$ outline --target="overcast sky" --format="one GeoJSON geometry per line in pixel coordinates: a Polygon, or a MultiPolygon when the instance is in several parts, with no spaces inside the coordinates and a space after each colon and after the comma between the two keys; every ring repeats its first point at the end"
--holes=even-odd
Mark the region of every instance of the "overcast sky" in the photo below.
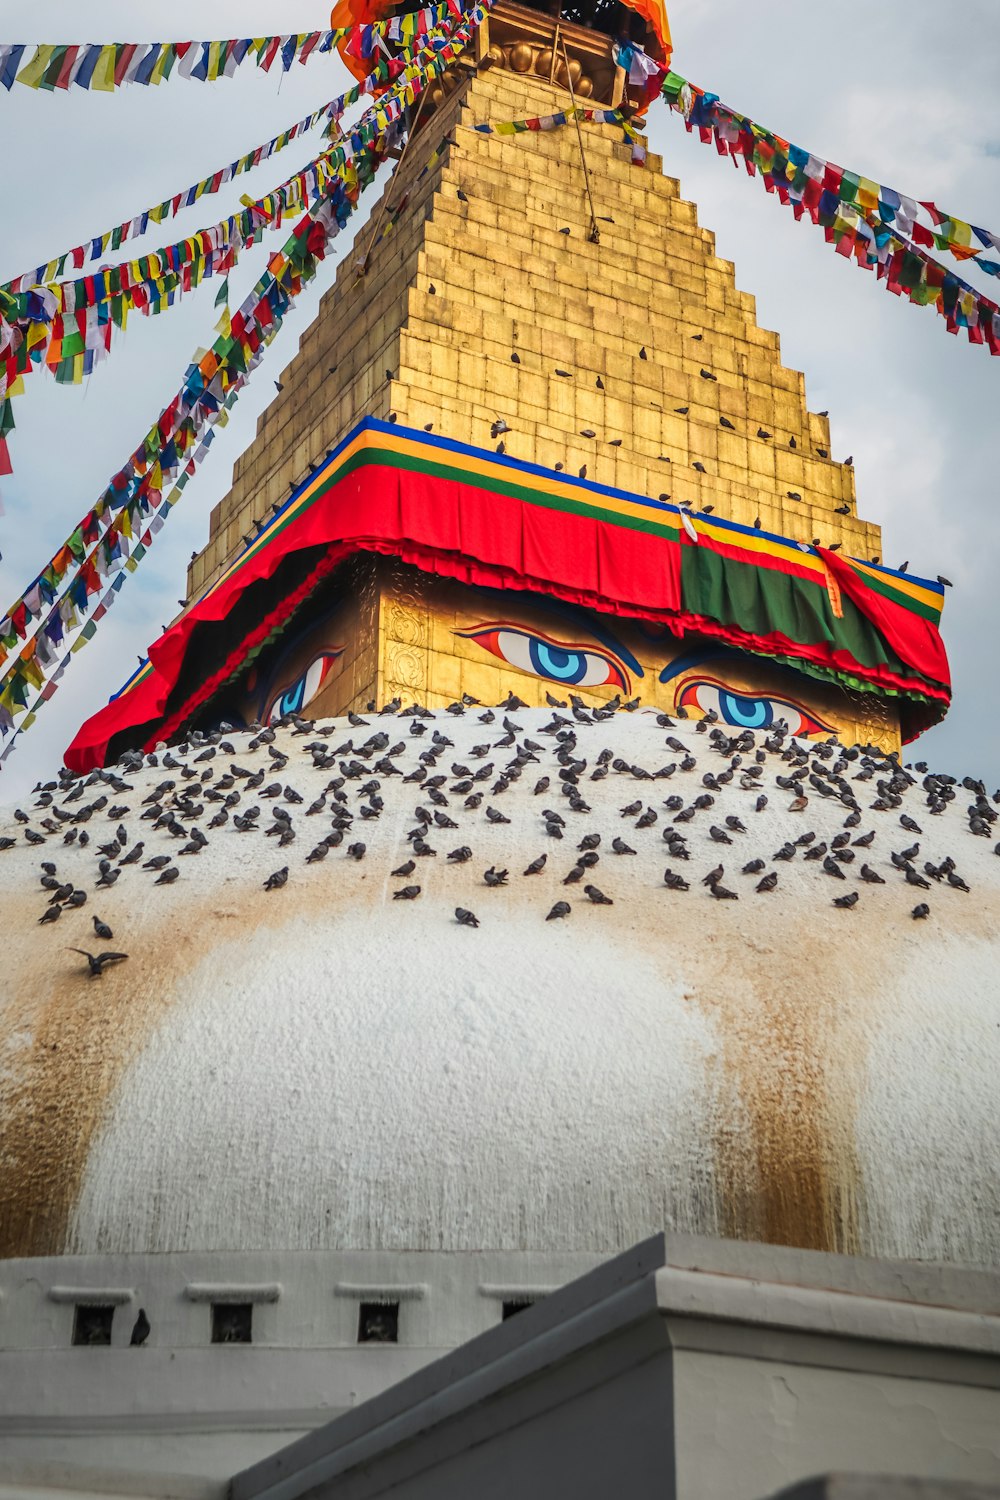
{"type": "MultiPolygon", "coordinates": [[[[817,229],[795,217],[659,106],[650,113],[650,141],[736,267],[739,287],[756,295],[759,322],[780,332],[785,363],[806,373],[810,407],[830,410],[835,458],[854,454],[860,514],[883,525],[885,561],[952,578],[944,622],[956,700],[948,720],[907,753],[1000,783],[1000,704],[997,691],[1000,612],[996,412],[1000,360],[948,333],[937,314],[893,298],[867,273],[834,255],[817,229]]],[[[1000,36],[999,0],[883,0],[812,4],[794,0],[671,0],[676,70],[798,145],[956,215],[1000,232],[1000,104],[994,76],[1000,36]]],[[[180,190],[311,112],[349,82],[338,60],[317,56],[284,77],[245,67],[236,79],[209,85],[175,80],[156,89],[132,87],[113,95],[34,93],[20,86],[0,97],[5,171],[0,280],[18,274],[180,190]]],[[[37,373],[16,405],[12,476],[0,481],[0,611],[14,601],[98,495],[176,391],[194,350],[214,340],[216,282],[157,319],[133,318],[108,360],[83,388],[61,388],[37,373]]],[[[79,723],[118,687],[177,608],[189,555],[205,543],[210,509],[229,489],[233,461],[252,439],[257,421],[334,271],[329,262],[277,340],[155,544],[0,774],[0,800],[16,800],[55,770],[79,723]]],[[[280,6],[260,0],[178,0],[159,10],[106,0],[6,0],[0,41],[63,42],[223,37],[327,26],[329,7],[311,0],[280,6]]],[[[260,193],[314,155],[315,134],[146,237],[142,249],[154,248],[232,212],[243,192],[260,193]]],[[[232,279],[234,306],[259,274],[267,245],[246,256],[232,279]]],[[[1000,282],[981,277],[982,288],[1000,302],[1000,282]]]]}

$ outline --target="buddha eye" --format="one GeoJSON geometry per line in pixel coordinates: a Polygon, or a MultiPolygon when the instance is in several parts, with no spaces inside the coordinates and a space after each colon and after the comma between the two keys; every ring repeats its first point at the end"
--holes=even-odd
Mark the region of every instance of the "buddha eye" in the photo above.
{"type": "Polygon", "coordinates": [[[290,714],[299,713],[317,694],[329,676],[334,664],[344,655],[344,648],[319,654],[291,684],[271,699],[270,706],[263,717],[264,723],[273,723],[290,714]]]}
{"type": "Polygon", "coordinates": [[[561,642],[540,633],[502,623],[483,624],[473,630],[455,632],[461,637],[471,639],[498,658],[521,671],[564,685],[589,687],[612,686],[627,693],[630,689],[630,680],[626,668],[610,653],[579,643],[561,642]]]}
{"type": "Polygon", "coordinates": [[[774,696],[741,693],[718,681],[707,679],[689,679],[682,686],[675,700],[675,706],[693,709],[703,716],[713,711],[724,724],[741,729],[769,729],[779,720],[784,720],[791,735],[801,737],[831,734],[833,729],[802,706],[774,696]]]}

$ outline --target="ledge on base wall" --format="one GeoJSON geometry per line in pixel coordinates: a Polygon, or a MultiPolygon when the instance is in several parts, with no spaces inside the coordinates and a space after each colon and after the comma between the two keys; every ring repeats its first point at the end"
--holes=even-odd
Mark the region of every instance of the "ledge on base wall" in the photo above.
{"type": "Polygon", "coordinates": [[[486,1298],[503,1301],[529,1300],[533,1301],[543,1299],[560,1289],[555,1285],[502,1285],[486,1283],[479,1286],[479,1294],[486,1298]]]}
{"type": "Polygon", "coordinates": [[[391,1303],[407,1300],[418,1300],[428,1297],[430,1287],[424,1283],[412,1283],[395,1285],[340,1282],[334,1285],[334,1296],[374,1303],[391,1303]]]}
{"type": "Polygon", "coordinates": [[[280,1299],[282,1288],[278,1283],[240,1285],[235,1283],[189,1283],[184,1290],[184,1296],[190,1301],[199,1303],[242,1304],[250,1303],[254,1304],[275,1303],[280,1299]]]}
{"type": "Polygon", "coordinates": [[[103,1288],[60,1286],[53,1286],[48,1289],[47,1296],[50,1301],[61,1305],[104,1306],[119,1306],[128,1304],[135,1299],[135,1291],[131,1288],[103,1288]]]}
{"type": "Polygon", "coordinates": [[[0,1500],[27,1500],[31,1496],[46,1500],[72,1496],[79,1500],[109,1500],[114,1496],[124,1500],[227,1500],[228,1483],[184,1475],[167,1475],[136,1471],[80,1466],[74,1463],[48,1460],[5,1462],[0,1479],[0,1500]]]}
{"type": "Polygon", "coordinates": [[[973,1484],[881,1475],[836,1474],[812,1479],[780,1492],[772,1500],[1000,1500],[1000,1489],[973,1484]]]}

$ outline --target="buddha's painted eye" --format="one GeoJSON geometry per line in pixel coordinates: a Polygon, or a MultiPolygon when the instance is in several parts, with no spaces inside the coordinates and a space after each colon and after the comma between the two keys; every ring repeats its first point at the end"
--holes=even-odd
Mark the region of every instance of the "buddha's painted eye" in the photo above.
{"type": "Polygon", "coordinates": [[[714,712],[723,724],[742,729],[769,729],[779,720],[784,720],[793,736],[803,737],[831,734],[833,729],[800,705],[769,695],[756,695],[737,692],[720,681],[709,679],[689,679],[682,685],[674,706],[693,709],[702,715],[714,712]]]}
{"type": "Polygon", "coordinates": [[[630,677],[624,665],[610,653],[584,644],[558,641],[545,635],[501,622],[485,624],[472,630],[455,632],[462,637],[473,640],[489,652],[517,669],[560,684],[585,687],[612,686],[627,693],[630,689],[630,677]]]}
{"type": "Polygon", "coordinates": [[[298,713],[315,697],[329,676],[334,665],[344,654],[344,648],[325,652],[316,656],[304,671],[286,688],[271,699],[269,708],[263,718],[264,723],[275,723],[286,715],[298,713]]]}

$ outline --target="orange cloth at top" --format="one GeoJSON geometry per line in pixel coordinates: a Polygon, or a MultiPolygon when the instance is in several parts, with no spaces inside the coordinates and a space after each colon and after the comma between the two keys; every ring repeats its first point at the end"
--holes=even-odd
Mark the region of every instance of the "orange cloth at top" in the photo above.
{"type": "MultiPolygon", "coordinates": [[[[388,15],[391,7],[391,0],[338,0],[331,13],[331,29],[342,29],[347,27],[367,25],[388,15]]],[[[657,38],[663,55],[657,59],[669,68],[672,52],[671,36],[664,0],[625,0],[629,7],[645,19],[657,38]]],[[[360,82],[371,72],[372,62],[353,55],[347,50],[349,39],[345,39],[337,45],[340,56],[348,68],[360,82]]]]}
{"type": "MultiPolygon", "coordinates": [[[[388,15],[390,8],[391,0],[338,0],[331,13],[330,29],[337,30],[349,27],[367,25],[388,15]]],[[[348,52],[349,37],[338,42],[338,51],[342,60],[358,81],[363,81],[371,70],[374,62],[370,59],[364,60],[348,52]]]]}
{"type": "Polygon", "coordinates": [[[644,18],[658,39],[663,55],[658,59],[665,67],[669,68],[672,55],[672,43],[670,29],[664,0],[625,0],[626,4],[644,18]]]}

